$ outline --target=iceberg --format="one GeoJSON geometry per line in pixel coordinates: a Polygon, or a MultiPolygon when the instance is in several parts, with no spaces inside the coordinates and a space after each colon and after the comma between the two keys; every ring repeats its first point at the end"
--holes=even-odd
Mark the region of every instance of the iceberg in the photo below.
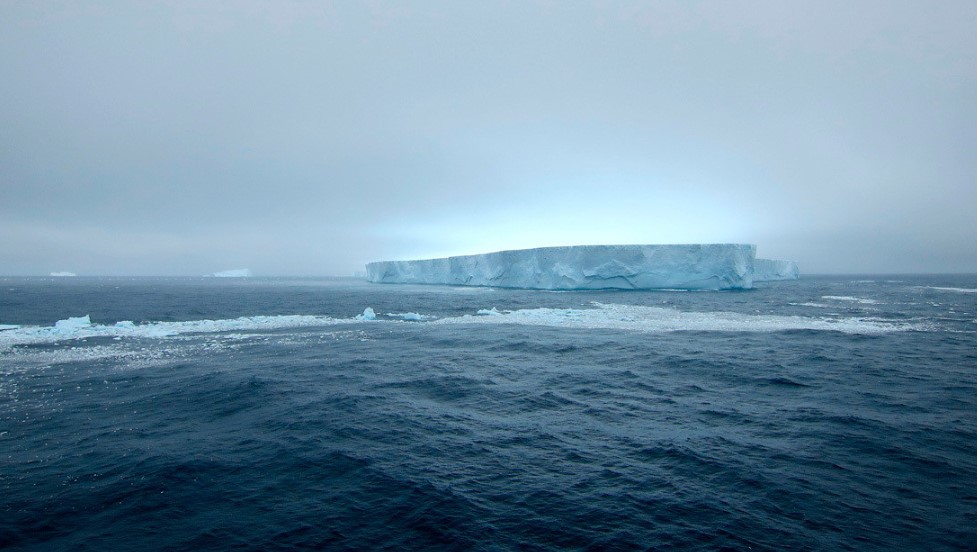
{"type": "Polygon", "coordinates": [[[48,276],[55,277],[75,277],[78,275],[74,273],[66,271],[60,271],[56,272],[51,272],[48,276]]]}
{"type": "Polygon", "coordinates": [[[422,260],[380,261],[367,264],[367,280],[376,283],[429,284],[556,290],[637,289],[674,289],[709,290],[748,289],[752,287],[756,246],[748,244],[687,244],[683,245],[607,245],[548,247],[422,260]]]}
{"type": "Polygon", "coordinates": [[[356,316],[355,319],[358,320],[362,320],[369,321],[376,320],[376,314],[373,308],[369,307],[364,309],[363,313],[356,316]]]}
{"type": "Polygon", "coordinates": [[[56,332],[61,333],[70,333],[79,329],[91,327],[92,323],[89,314],[81,317],[73,317],[57,321],[54,327],[56,332]]]}
{"type": "Polygon", "coordinates": [[[753,281],[794,280],[799,279],[799,269],[796,262],[787,260],[776,260],[757,258],[754,261],[754,272],[753,281]]]}
{"type": "Polygon", "coordinates": [[[250,269],[245,268],[243,269],[235,269],[216,272],[211,274],[205,275],[205,277],[218,277],[231,278],[252,277],[252,273],[250,269]]]}

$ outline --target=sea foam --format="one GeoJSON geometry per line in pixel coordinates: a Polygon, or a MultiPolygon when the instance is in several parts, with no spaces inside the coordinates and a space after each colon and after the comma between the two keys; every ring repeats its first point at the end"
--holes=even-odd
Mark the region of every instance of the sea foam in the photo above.
{"type": "Polygon", "coordinates": [[[930,289],[940,291],[945,291],[959,293],[977,293],[977,289],[969,288],[948,287],[932,286],[927,286],[926,289],[930,289]]]}
{"type": "Polygon", "coordinates": [[[230,332],[235,331],[264,331],[292,328],[326,326],[359,322],[363,319],[340,319],[323,316],[307,315],[285,315],[240,317],[233,319],[184,321],[180,322],[152,322],[137,324],[131,321],[121,321],[111,325],[91,323],[90,317],[86,315],[57,321],[52,327],[23,326],[0,332],[0,349],[18,345],[53,343],[70,340],[104,337],[135,338],[162,338],[185,334],[230,332]]]}
{"type": "Polygon", "coordinates": [[[369,322],[392,324],[417,321],[432,326],[458,324],[510,324],[578,329],[602,329],[645,332],[699,331],[770,332],[793,330],[835,331],[853,334],[873,334],[899,331],[928,329],[914,324],[867,317],[836,318],[750,314],[718,311],[708,312],[688,312],[669,308],[593,302],[591,308],[537,308],[513,310],[479,309],[476,314],[440,318],[413,312],[384,314],[393,320],[380,320],[372,308],[367,307],[362,313],[352,318],[339,318],[311,315],[283,315],[239,317],[234,319],[136,323],[123,320],[112,325],[92,323],[89,316],[67,318],[47,327],[28,326],[12,327],[0,333],[0,350],[19,345],[30,345],[93,338],[166,338],[180,335],[268,331],[292,328],[310,328],[369,322]]]}
{"type": "Polygon", "coordinates": [[[659,333],[664,332],[687,331],[770,332],[794,330],[835,331],[852,334],[872,334],[921,329],[906,323],[858,317],[838,318],[745,314],[730,312],[686,312],[669,308],[613,304],[591,303],[596,308],[586,309],[565,309],[543,308],[502,311],[496,316],[465,316],[439,319],[431,324],[512,324],[580,329],[604,329],[659,333]]]}

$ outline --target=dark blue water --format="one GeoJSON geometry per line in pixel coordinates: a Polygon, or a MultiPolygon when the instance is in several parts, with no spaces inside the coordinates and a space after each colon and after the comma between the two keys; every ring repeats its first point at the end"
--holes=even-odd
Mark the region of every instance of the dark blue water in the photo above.
{"type": "Polygon", "coordinates": [[[555,293],[491,289],[370,285],[352,280],[0,279],[0,325],[21,326],[0,331],[0,548],[42,550],[509,549],[977,550],[977,276],[879,277],[810,278],[731,293],[631,292],[555,293]],[[368,306],[377,320],[355,320],[368,306]]]}

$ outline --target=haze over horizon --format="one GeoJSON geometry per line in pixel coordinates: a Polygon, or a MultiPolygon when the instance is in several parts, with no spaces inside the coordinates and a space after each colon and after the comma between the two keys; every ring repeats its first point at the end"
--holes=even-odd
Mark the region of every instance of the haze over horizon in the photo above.
{"type": "Polygon", "coordinates": [[[797,260],[803,273],[977,272],[977,154],[977,2],[892,3],[888,2],[411,2],[0,2],[0,11],[0,275],[34,275],[66,270],[83,275],[195,275],[248,266],[257,275],[348,275],[374,260],[424,258],[557,245],[649,243],[756,243],[759,257],[797,260]]]}

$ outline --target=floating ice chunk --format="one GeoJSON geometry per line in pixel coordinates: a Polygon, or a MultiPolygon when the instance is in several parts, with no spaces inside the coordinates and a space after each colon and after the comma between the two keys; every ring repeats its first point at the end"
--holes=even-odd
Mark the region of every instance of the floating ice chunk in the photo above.
{"type": "Polygon", "coordinates": [[[366,320],[368,321],[376,319],[376,315],[375,311],[370,306],[364,309],[362,314],[356,316],[356,320],[366,320]]]}
{"type": "Polygon", "coordinates": [[[21,326],[16,325],[0,324],[0,331],[17,329],[21,326]]]}
{"type": "Polygon", "coordinates": [[[436,284],[553,290],[616,289],[748,289],[752,287],[755,246],[744,244],[690,244],[686,245],[613,245],[550,247],[425,260],[373,262],[367,265],[368,280],[375,283],[436,284]]]}
{"type": "Polygon", "coordinates": [[[412,312],[408,312],[404,313],[388,313],[384,315],[393,318],[397,318],[402,320],[411,321],[424,321],[433,319],[434,317],[412,312]]]}
{"type": "Polygon", "coordinates": [[[235,269],[216,272],[205,276],[206,277],[238,278],[248,277],[252,277],[253,275],[251,270],[246,268],[241,269],[235,269]]]}
{"type": "Polygon", "coordinates": [[[68,318],[63,320],[59,320],[56,322],[54,327],[56,331],[63,333],[70,333],[76,330],[89,327],[92,325],[89,314],[84,316],[68,318]]]}
{"type": "Polygon", "coordinates": [[[502,315],[502,312],[498,311],[495,306],[490,309],[482,309],[478,310],[476,314],[480,315],[497,316],[502,315]]]}
{"type": "Polygon", "coordinates": [[[51,272],[50,275],[52,277],[75,277],[78,275],[76,274],[71,272],[63,271],[59,271],[57,272],[51,272]]]}

